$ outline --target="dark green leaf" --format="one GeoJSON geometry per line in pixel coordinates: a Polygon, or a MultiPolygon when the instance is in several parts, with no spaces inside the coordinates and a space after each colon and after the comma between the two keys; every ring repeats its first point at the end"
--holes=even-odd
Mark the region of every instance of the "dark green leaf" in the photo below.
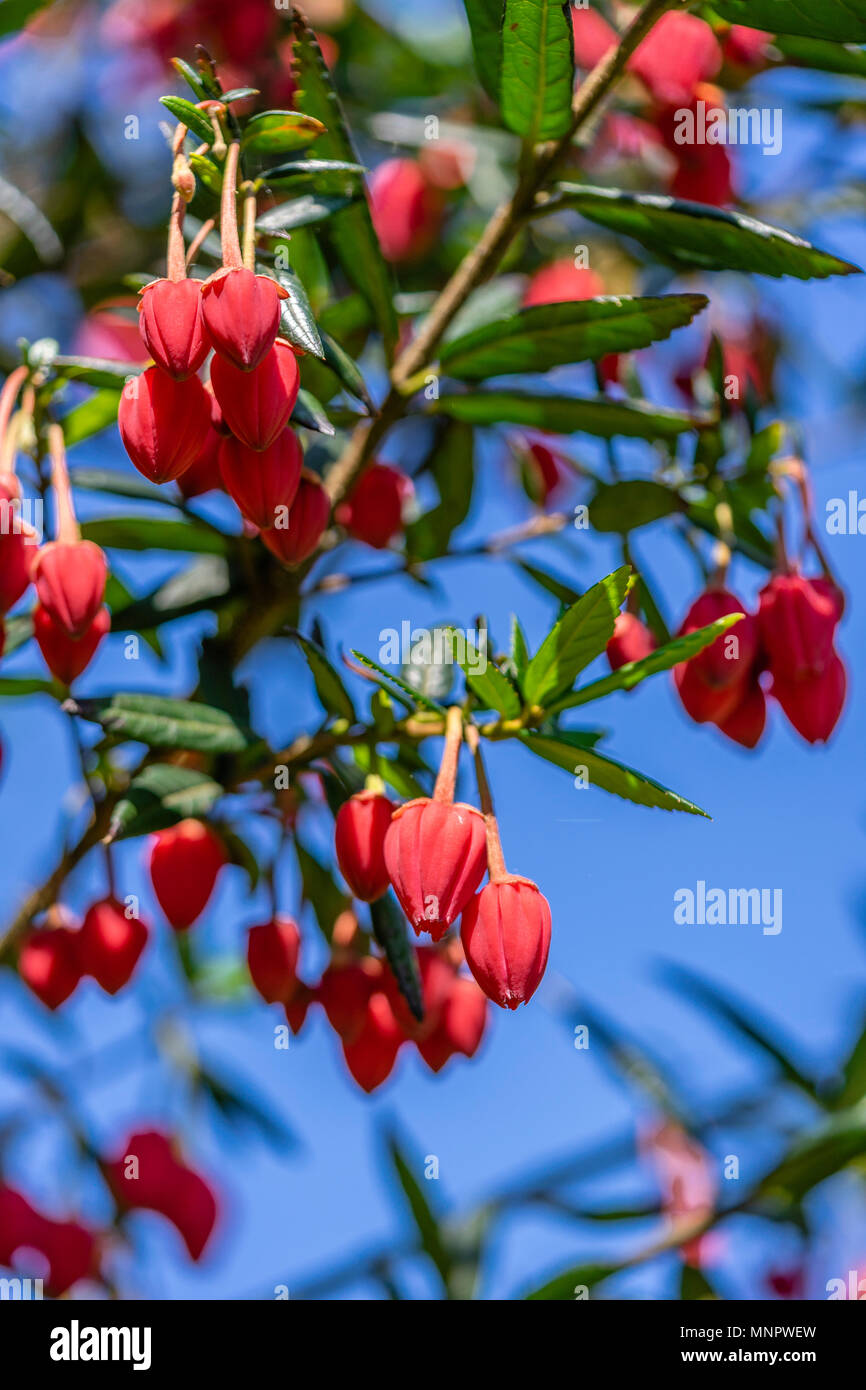
{"type": "MultiPolygon", "coordinates": [[[[79,356],[57,356],[52,364],[58,375],[67,379],[75,380],[87,385],[99,388],[115,388],[119,393],[128,379],[141,374],[145,368],[143,363],[123,362],[79,356]]],[[[115,414],[117,402],[115,397],[115,414]]]]}
{"type": "Polygon", "coordinates": [[[251,891],[255,891],[261,878],[261,867],[254,851],[240,835],[233,829],[221,824],[219,833],[227,851],[229,862],[241,868],[247,877],[251,891]]]}
{"type": "Polygon", "coordinates": [[[704,295],[688,294],[656,297],[621,297],[538,305],[526,308],[507,318],[498,319],[446,344],[440,355],[440,366],[444,374],[463,379],[483,379],[514,373],[541,373],[565,364],[602,358],[607,354],[632,351],[668,337],[676,329],[689,323],[709,303],[704,295]]]}
{"type": "Polygon", "coordinates": [[[841,1087],[833,1094],[833,1105],[842,1108],[850,1106],[866,1098],[866,1028],[865,1026],[844,1065],[841,1087]]]}
{"type": "Polygon", "coordinates": [[[293,423],[314,431],[331,436],[335,435],[335,428],[328,418],[324,408],[313,394],[301,387],[290,418],[293,423]]]}
{"type": "Polygon", "coordinates": [[[34,677],[0,677],[0,697],[7,698],[17,698],[37,693],[53,693],[55,688],[51,680],[34,677]]]}
{"type": "Polygon", "coordinates": [[[589,517],[594,529],[603,532],[618,532],[623,534],[685,509],[685,505],[673,489],[648,479],[631,479],[600,486],[589,505],[589,517]]]}
{"type": "Polygon", "coordinates": [[[305,288],[301,280],[292,269],[274,270],[274,277],[282,287],[288,291],[288,297],[281,301],[280,318],[280,335],[284,337],[295,347],[306,353],[312,353],[316,358],[324,359],[324,351],[321,338],[305,288]]]}
{"type": "Polygon", "coordinates": [[[150,483],[137,473],[131,473],[118,470],[86,467],[70,469],[70,479],[74,486],[88,491],[103,492],[114,495],[137,499],[177,508],[177,499],[173,497],[162,488],[150,483]]]}
{"type": "Polygon", "coordinates": [[[730,22],[776,33],[796,34],[843,43],[866,43],[866,0],[713,0],[713,8],[718,15],[730,22]]]}
{"type": "Polygon", "coordinates": [[[214,130],[209,119],[195,104],[184,98],[173,96],[164,96],[159,100],[173,116],[193,133],[198,141],[210,146],[214,143],[214,130]]]}
{"type": "MultiPolygon", "coordinates": [[[[364,774],[376,774],[401,797],[407,799],[426,796],[428,791],[401,762],[390,759],[368,745],[360,744],[353,749],[353,758],[364,774]]],[[[387,698],[381,689],[376,692],[376,696],[387,698]]],[[[382,737],[386,739],[390,730],[385,730],[382,737]]]]}
{"type": "Polygon", "coordinates": [[[75,445],[111,426],[116,425],[119,397],[117,391],[112,388],[98,391],[88,399],[68,412],[61,421],[67,448],[71,448],[75,445]]]}
{"type": "Polygon", "coordinates": [[[518,617],[513,614],[511,620],[511,638],[510,655],[521,689],[530,658],[529,651],[525,636],[518,617]]]}
{"type": "Polygon", "coordinates": [[[146,766],[132,781],[124,797],[118,802],[113,815],[109,832],[111,838],[128,838],[165,828],[187,818],[204,816],[223,792],[220,784],[202,772],[168,763],[146,766]]]}
{"type": "Polygon", "coordinates": [[[570,129],[574,76],[573,34],[569,5],[555,0],[506,0],[502,32],[501,107],[505,125],[531,143],[560,138],[570,129]]]}
{"type": "Polygon", "coordinates": [[[587,1264],[574,1267],[546,1282],[538,1288],[523,1296],[529,1300],[562,1301],[575,1301],[579,1290],[585,1289],[590,1290],[606,1279],[619,1272],[622,1266],[609,1264],[587,1264]]]}
{"type": "Polygon", "coordinates": [[[791,1151],[760,1182],[755,1195],[773,1200],[782,1199],[789,1202],[798,1202],[815,1187],[866,1154],[866,1102],[861,1101],[857,1106],[837,1114],[817,1133],[808,1134],[796,1143],[791,1151]]]}
{"type": "Polygon", "coordinates": [[[394,1136],[388,1138],[388,1147],[397,1177],[407,1201],[420,1238],[421,1245],[437,1269],[444,1286],[447,1290],[451,1272],[452,1260],[446,1246],[435,1214],[424,1192],[394,1136]]]}
{"type": "Polygon", "coordinates": [[[452,420],[437,436],[427,465],[439,491],[439,503],[405,528],[406,552],[413,560],[428,561],[447,553],[453,531],[466,519],[471,503],[474,473],[473,460],[473,428],[452,420]]]}
{"type": "Polygon", "coordinates": [[[347,720],[353,725],[356,721],[356,714],[349,694],[335,669],[322,648],[298,631],[294,629],[291,634],[301,648],[314,679],[317,694],[320,701],[329,714],[347,720]]]}
{"type": "Polygon", "coordinates": [[[416,953],[408,935],[407,922],[391,891],[369,905],[374,936],[383,950],[401,993],[406,1000],[412,1014],[418,1021],[424,1020],[424,1012],[421,983],[416,953]]]}
{"type": "Polygon", "coordinates": [[[580,596],[579,592],[572,588],[556,577],[526,562],[518,561],[518,568],[536,584],[554,597],[561,603],[565,605],[571,605],[577,602],[580,596]]]}
{"type": "Polygon", "coordinates": [[[299,197],[280,204],[268,210],[257,218],[256,225],[257,230],[267,234],[274,235],[300,227],[317,224],[330,218],[336,213],[347,207],[354,201],[352,196],[305,194],[299,197]]]}
{"type": "Polygon", "coordinates": [[[261,158],[288,154],[307,147],[326,133],[326,127],[314,116],[295,111],[267,111],[256,114],[247,121],[244,127],[241,145],[243,155],[261,158]]]}
{"type": "Polygon", "coordinates": [[[714,1300],[719,1297],[701,1270],[689,1264],[684,1264],[682,1271],[680,1283],[680,1300],[685,1301],[695,1301],[714,1300]]]}
{"type": "Polygon", "coordinates": [[[527,668],[523,683],[524,694],[528,704],[544,708],[570,689],[577,675],[604,650],[613,633],[615,621],[624,600],[629,583],[630,566],[622,567],[594,585],[570,607],[548,635],[527,668]]]}
{"type": "Polygon", "coordinates": [[[364,403],[372,413],[374,406],[361,373],[355,361],[333,337],[323,330],[321,336],[325,361],[348,392],[364,403]]]}
{"type": "Polygon", "coordinates": [[[672,439],[705,423],[684,413],[633,401],[628,403],[600,397],[588,399],[513,391],[486,391],[462,395],[450,394],[442,397],[431,407],[440,412],[474,425],[518,424],[556,434],[586,433],[604,438],[623,436],[647,439],[672,439]]]}
{"type": "Polygon", "coordinates": [[[538,734],[524,733],[518,736],[530,751],[574,775],[577,766],[585,766],[590,784],[641,806],[672,811],[681,811],[709,818],[706,813],[694,804],[645,775],[589,749],[578,750],[561,739],[538,734]]]}
{"type": "Polygon", "coordinates": [[[72,712],[101,726],[106,733],[118,738],[144,743],[151,747],[178,748],[217,754],[243,751],[253,741],[249,732],[225,711],[195,702],[134,693],[117,695],[99,700],[68,701],[68,706],[72,712]]]}
{"type": "Polygon", "coordinates": [[[29,20],[42,10],[48,7],[50,0],[4,0],[0,12],[0,38],[17,32],[25,27],[29,20]]]}
{"type": "Polygon", "coordinates": [[[566,205],[584,217],[615,232],[632,237],[664,261],[678,266],[708,270],[735,270],[778,277],[789,275],[802,279],[821,278],[837,274],[859,273],[859,268],[817,248],[792,233],[771,227],[745,214],[696,203],[678,201],[667,195],[627,193],[619,190],[566,184],[559,186],[566,205]]]}
{"type": "Polygon", "coordinates": [[[491,99],[498,104],[500,100],[504,11],[506,0],[464,0],[470,28],[476,69],[481,84],[491,99]]]}
{"type": "Polygon", "coordinates": [[[866,51],[851,44],[833,43],[818,39],[810,39],[798,36],[780,35],[773,39],[773,47],[782,53],[786,59],[799,65],[818,70],[861,77],[866,76],[866,51]]]}
{"type": "Polygon", "coordinates": [[[208,97],[208,93],[197,75],[190,65],[180,58],[172,57],[171,64],[174,69],[188,84],[195,95],[197,101],[202,101],[208,97]]]}
{"type": "Polygon", "coordinates": [[[84,523],[81,528],[83,537],[91,540],[106,549],[118,549],[139,552],[158,550],[217,555],[225,555],[229,549],[231,539],[200,521],[178,521],[140,516],[102,518],[84,523]]]}
{"type": "Polygon", "coordinates": [[[351,198],[358,196],[362,189],[362,181],[365,170],[363,165],[343,160],[308,159],[285,163],[263,172],[262,180],[265,185],[294,193],[314,192],[320,195],[338,194],[351,198]]]}
{"type": "Polygon", "coordinates": [[[479,654],[472,643],[467,641],[466,657],[460,664],[465,676],[467,685],[480,701],[482,708],[495,710],[505,718],[515,718],[520,714],[521,706],[520,698],[510,681],[485,654],[485,669],[479,670],[479,654]]]}

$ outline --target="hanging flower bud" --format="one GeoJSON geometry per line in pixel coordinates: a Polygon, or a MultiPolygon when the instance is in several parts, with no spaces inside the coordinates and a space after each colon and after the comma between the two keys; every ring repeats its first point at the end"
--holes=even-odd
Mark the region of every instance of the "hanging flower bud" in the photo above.
{"type": "Polygon", "coordinates": [[[297,966],[300,947],[300,934],[296,924],[291,918],[278,916],[268,922],[251,927],[248,932],[247,959],[251,977],[258,992],[267,1003],[289,1003],[298,987],[297,966]]]}
{"type": "Polygon", "coordinates": [[[96,1271],[98,1252],[98,1244],[94,1234],[77,1221],[58,1221],[42,1218],[39,1250],[48,1262],[49,1267],[46,1282],[46,1290],[52,1298],[60,1298],[75,1284],[94,1275],[96,1271]]]}
{"type": "Polygon", "coordinates": [[[456,976],[455,968],[441,947],[429,945],[421,945],[416,948],[416,959],[420,978],[423,1009],[423,1017],[420,1021],[413,1015],[390,967],[384,968],[382,983],[394,1016],[406,1037],[418,1042],[431,1035],[436,1029],[440,1021],[443,1009],[451,993],[456,976]]]}
{"type": "Polygon", "coordinates": [[[384,1082],[392,1071],[400,1047],[404,1038],[395,1020],[390,1006],[384,994],[375,992],[368,1000],[360,1030],[352,1040],[343,1042],[344,1057],[350,1073],[359,1086],[368,1094],[384,1082]]]}
{"type": "Polygon", "coordinates": [[[677,664],[673,669],[674,682],[686,713],[697,723],[713,723],[719,725],[733,715],[741,700],[742,682],[721,688],[708,684],[694,668],[694,661],[677,664]]]}
{"type": "Polygon", "coordinates": [[[300,480],[303,454],[298,439],[291,429],[285,429],[265,451],[255,451],[231,437],[223,441],[219,453],[220,472],[225,488],[246,519],[262,530],[273,527],[282,509],[288,514],[294,501],[300,480]]]}
{"type": "Polygon", "coordinates": [[[837,653],[832,651],[826,666],[820,674],[803,677],[799,680],[787,680],[775,674],[771,692],[779,702],[790,722],[806,741],[812,744],[828,740],[840,718],[845,702],[847,683],[845,667],[837,653]]]}
{"type": "Polygon", "coordinates": [[[169,1190],[180,1164],[171,1140],[160,1131],[144,1131],[130,1135],[119,1157],[105,1164],[106,1177],[117,1202],[122,1210],[140,1209],[162,1211],[169,1190]]]}
{"type": "Polygon", "coordinates": [[[148,940],[148,929],[138,917],[128,915],[123,905],[114,898],[110,897],[92,905],[85,914],[79,938],[79,957],[82,973],[92,976],[104,990],[114,995],[128,983],[148,940]]]}
{"type": "Polygon", "coordinates": [[[428,252],[437,238],[441,224],[444,204],[441,193],[428,180],[418,163],[409,158],[393,158],[385,161],[376,168],[369,179],[369,193],[372,218],[383,254],[388,262],[414,261],[428,252]]]}
{"type": "Polygon", "coordinates": [[[248,372],[242,372],[224,358],[216,356],[211,363],[211,384],[225,423],[236,438],[249,448],[261,451],[268,448],[287,426],[297,397],[300,381],[296,358],[288,343],[279,338],[256,368],[248,372]]]}
{"type": "Polygon", "coordinates": [[[426,1037],[417,1041],[418,1052],[431,1071],[439,1072],[451,1057],[458,1053],[472,1058],[480,1045],[487,1022],[488,1010],[488,999],[474,980],[459,975],[454,977],[450,991],[444,1003],[435,1029],[426,1037]]]}
{"type": "Polygon", "coordinates": [[[183,498],[188,500],[222,488],[222,478],[219,466],[219,453],[224,437],[211,425],[202,444],[197,458],[180,476],[176,481],[183,498]]]}
{"type": "Polygon", "coordinates": [[[398,469],[373,462],[363,473],[347,498],[336,508],[335,519],[346,528],[350,536],[378,549],[385,548],[402,527],[405,506],[414,493],[414,487],[410,478],[398,469]]]}
{"type": "Polygon", "coordinates": [[[524,307],[561,302],[589,300],[605,293],[604,283],[599,275],[589,268],[576,266],[571,258],[564,258],[539,269],[532,277],[522,299],[524,307]]]}
{"type": "Polygon", "coordinates": [[[123,387],[118,413],[118,425],[124,446],[134,465],[143,476],[153,483],[162,483],[177,479],[198,457],[210,423],[210,401],[198,377],[192,376],[183,381],[176,381],[157,367],[151,367],[123,387]]]}
{"type": "Polygon", "coordinates": [[[745,617],[729,630],[723,633],[687,663],[690,669],[698,674],[706,684],[716,689],[722,689],[734,685],[751,671],[757,660],[759,649],[758,625],[756,619],[746,612],[745,605],[730,592],[722,588],[711,588],[697,598],[690,608],[680,628],[678,636],[686,635],[733,613],[745,613],[745,617]]]}
{"type": "Polygon", "coordinates": [[[650,631],[636,614],[627,611],[618,614],[615,623],[613,636],[607,644],[606,652],[612,671],[616,671],[623,666],[650,656],[657,646],[655,639],[650,631]]]}
{"type": "Polygon", "coordinates": [[[437,942],[454,922],[480,884],[485,870],[485,820],[474,806],[453,802],[459,752],[462,739],[462,715],[456,706],[449,713],[444,753],[433,798],[419,798],[404,804],[395,811],[385,839],[385,859],[392,886],[415,932],[428,931],[437,942]]]}
{"type": "Polygon", "coordinates": [[[0,613],[6,614],[20,599],[30,585],[33,565],[37,552],[36,535],[31,528],[21,521],[16,506],[3,498],[0,502],[0,613]]]}
{"type": "Polygon", "coordinates": [[[757,679],[751,679],[745,682],[736,705],[732,712],[717,724],[720,731],[734,741],[749,749],[756,747],[763,734],[766,722],[766,697],[757,679]]]}
{"type": "Polygon", "coordinates": [[[79,932],[68,925],[61,925],[33,928],[23,941],[18,960],[18,969],[21,978],[38,998],[51,1010],[55,1010],[70,997],[80,981],[82,973],[78,955],[79,932]]]}
{"type": "Polygon", "coordinates": [[[384,857],[384,842],[394,808],[393,803],[379,791],[367,790],[352,795],[339,809],[335,825],[335,850],[340,869],[354,896],[365,902],[375,901],[386,892],[389,882],[384,857]]]}
{"type": "Polygon", "coordinates": [[[365,1022],[367,1005],[373,991],[381,982],[382,974],[381,963],[369,956],[363,960],[341,960],[338,954],[323,974],[316,991],[316,997],[323,1007],[331,1027],[346,1042],[351,1042],[357,1037],[365,1022]]]}
{"type": "Polygon", "coordinates": [[[761,638],[774,676],[785,682],[795,682],[824,672],[831,658],[835,631],[838,621],[838,601],[829,593],[801,574],[775,574],[760,595],[759,620],[761,638]]]}
{"type": "Polygon", "coordinates": [[[236,194],[239,145],[235,140],[229,147],[224,167],[221,201],[221,233],[223,266],[204,283],[202,290],[202,308],[205,326],[216,353],[242,372],[249,372],[258,366],[273,346],[279,324],[281,302],[288,292],[267,275],[257,275],[251,267],[255,257],[254,237],[247,247],[248,263],[245,267],[238,236],[236,194]]]}
{"type": "Polygon", "coordinates": [[[177,381],[182,381],[197,372],[206,359],[210,346],[202,315],[202,282],[192,278],[154,280],[142,289],[139,307],[139,330],[147,350],[159,368],[177,381]]]}
{"type": "Polygon", "coordinates": [[[330,514],[330,497],[314,472],[304,468],[290,513],[287,526],[277,526],[261,533],[261,540],[281,563],[290,568],[301,565],[316,551],[327,527],[330,514]]]}
{"type": "Polygon", "coordinates": [[[75,514],[66,464],[62,428],[52,424],[49,428],[49,445],[52,462],[52,478],[57,518],[57,540],[46,544],[36,554],[33,565],[33,577],[39,601],[54,623],[73,639],[81,638],[91,626],[102,606],[107,578],[107,564],[104,551],[92,541],[82,540],[75,514]]]}
{"type": "Polygon", "coordinates": [[[191,1259],[197,1261],[201,1258],[213,1231],[217,1217],[217,1204],[213,1191],[203,1177],[185,1165],[177,1165],[165,1197],[162,1212],[176,1227],[184,1241],[191,1259]]]}
{"type": "Polygon", "coordinates": [[[472,899],[463,912],[461,935],[467,962],[475,978],[486,996],[501,1007],[513,1010],[530,999],[538,986],[546,968],[551,936],[551,917],[549,904],[534,882],[514,875],[506,875],[490,882],[472,899]]]}
{"type": "Polygon", "coordinates": [[[296,990],[289,1003],[285,1007],[286,1020],[293,1035],[299,1034],[308,1014],[309,1008],[314,998],[314,992],[304,982],[299,980],[296,990]]]}
{"type": "Polygon", "coordinates": [[[166,917],[175,930],[186,930],[201,915],[213,891],[219,871],[227,861],[226,849],[214,831],[198,820],[187,819],[170,828],[159,832],[154,836],[150,860],[150,874],[155,894],[166,917]]]}
{"type": "Polygon", "coordinates": [[[33,613],[33,624],[34,634],[44,659],[52,674],[65,686],[71,686],[78,676],[86,669],[111,626],[111,619],[107,608],[103,607],[98,611],[89,628],[78,638],[71,638],[65,629],[57,625],[44,607],[38,604],[33,613]]]}

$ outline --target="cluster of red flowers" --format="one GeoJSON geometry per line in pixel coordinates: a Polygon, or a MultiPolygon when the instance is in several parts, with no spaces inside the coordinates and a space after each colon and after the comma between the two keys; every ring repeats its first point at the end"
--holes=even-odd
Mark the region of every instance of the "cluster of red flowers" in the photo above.
{"type": "MultiPolygon", "coordinates": [[[[183,1239],[191,1259],[198,1261],[204,1251],[217,1220],[217,1200],[207,1180],[180,1159],[171,1140],[161,1132],[150,1131],[132,1135],[119,1158],[101,1163],[101,1169],[121,1214],[136,1208],[160,1213],[173,1223],[183,1239]]],[[[21,1270],[25,1277],[42,1277],[47,1295],[58,1299],[83,1279],[99,1279],[101,1262],[106,1243],[105,1236],[76,1220],[58,1220],[40,1212],[19,1190],[0,1183],[0,1266],[21,1270]]]]}
{"type": "MultiPolygon", "coordinates": [[[[750,749],[758,745],[766,724],[766,686],[798,733],[811,744],[829,739],[843,711],[847,684],[845,668],[835,646],[836,629],[844,611],[844,596],[829,577],[807,578],[795,570],[775,573],[760,594],[757,614],[749,614],[746,605],[720,583],[710,587],[691,606],[677,634],[682,637],[733,613],[745,613],[743,619],[693,658],[674,667],[674,682],[686,712],[698,723],[712,723],[729,738],[750,749]],[[764,672],[770,681],[762,684],[764,672]]],[[[614,635],[607,648],[613,670],[650,654],[656,643],[636,614],[624,613],[617,620],[614,635]]]]}

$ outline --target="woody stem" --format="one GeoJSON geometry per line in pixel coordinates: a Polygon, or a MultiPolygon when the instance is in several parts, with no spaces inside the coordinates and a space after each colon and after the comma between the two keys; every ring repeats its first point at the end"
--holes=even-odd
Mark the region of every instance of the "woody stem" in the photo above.
{"type": "Polygon", "coordinates": [[[444,750],[433,793],[433,800],[442,803],[449,804],[453,803],[455,791],[460,748],[463,738],[463,721],[462,712],[459,706],[451,706],[447,713],[444,750]]]}
{"type": "Polygon", "coordinates": [[[75,515],[66,462],[64,437],[60,424],[51,424],[48,429],[48,439],[56,513],[56,537],[59,542],[73,544],[80,540],[80,531],[75,515]]]}
{"type": "Polygon", "coordinates": [[[479,735],[476,725],[468,724],[466,730],[466,740],[473,754],[477,782],[482,811],[485,821],[487,844],[488,872],[491,883],[500,882],[507,874],[507,870],[491,793],[481,752],[479,735]]]}
{"type": "Polygon", "coordinates": [[[238,233],[236,198],[237,177],[240,147],[238,141],[233,141],[228,148],[224,168],[221,198],[221,212],[220,229],[223,265],[229,269],[242,269],[244,265],[238,233]]]}

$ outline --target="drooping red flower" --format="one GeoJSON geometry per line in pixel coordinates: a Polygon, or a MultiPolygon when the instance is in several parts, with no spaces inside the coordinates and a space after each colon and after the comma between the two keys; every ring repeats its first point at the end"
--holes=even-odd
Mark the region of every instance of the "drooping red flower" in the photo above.
{"type": "Polygon", "coordinates": [[[114,995],[129,982],[148,939],[148,928],[137,916],[128,914],[122,903],[111,896],[90,906],[84,918],[79,938],[79,959],[82,972],[90,975],[109,993],[114,995]]]}
{"type": "Polygon", "coordinates": [[[212,424],[208,430],[197,458],[176,480],[180,491],[185,501],[222,488],[222,478],[219,466],[219,455],[224,436],[217,431],[212,424]]]}
{"type": "Polygon", "coordinates": [[[636,614],[627,611],[618,614],[615,623],[613,636],[607,644],[606,652],[611,669],[615,671],[628,664],[648,657],[656,648],[656,641],[649,629],[636,614]]]}
{"type": "Polygon", "coordinates": [[[58,626],[44,607],[38,604],[33,613],[34,635],[50,671],[63,685],[70,686],[87,667],[111,626],[111,619],[107,608],[101,607],[87,630],[78,638],[71,638],[64,628],[58,626]]]}
{"type": "Polygon", "coordinates": [[[756,747],[763,734],[766,723],[766,699],[762,687],[755,676],[736,687],[737,701],[732,710],[723,719],[714,721],[722,733],[734,741],[749,749],[756,747]]]}
{"type": "Polygon", "coordinates": [[[261,530],[272,528],[280,515],[288,516],[296,496],[301,475],[303,454],[297,437],[291,429],[285,429],[266,450],[255,451],[233,438],[223,440],[219,453],[219,466],[223,484],[245,518],[261,530]]]}
{"type": "Polygon", "coordinates": [[[657,115],[656,122],[665,147],[677,162],[668,188],[676,198],[725,208],[734,201],[733,173],[729,154],[726,145],[698,140],[698,132],[704,134],[704,125],[719,118],[716,113],[725,114],[724,99],[716,87],[699,88],[696,96],[691,102],[663,108],[657,115]]]}
{"type": "Polygon", "coordinates": [[[761,638],[773,676],[787,682],[794,682],[823,673],[830,661],[839,614],[837,601],[828,588],[797,573],[774,575],[761,593],[758,617],[761,638]]]}
{"type": "Polygon", "coordinates": [[[128,383],[122,391],[118,414],[118,425],[123,443],[135,467],[152,483],[162,483],[177,479],[198,457],[210,423],[210,402],[202,384],[195,375],[178,382],[154,365],[128,383]]]}
{"type": "Polygon", "coordinates": [[[535,272],[532,276],[523,297],[523,305],[527,307],[567,301],[583,301],[605,294],[604,283],[599,275],[590,268],[577,266],[568,257],[551,263],[535,272]]]}
{"type": "Polygon", "coordinates": [[[461,913],[481,882],[486,868],[486,846],[484,818],[476,808],[464,803],[450,804],[430,798],[418,798],[397,808],[385,838],[385,859],[391,883],[403,909],[417,935],[426,930],[437,942],[461,913]]]}
{"type": "Polygon", "coordinates": [[[174,1224],[181,1235],[193,1260],[200,1259],[214,1229],[218,1212],[216,1196],[204,1178],[180,1159],[168,1137],[156,1130],[131,1135],[119,1157],[105,1165],[106,1176],[122,1208],[152,1210],[163,1215],[174,1224]]]}
{"type": "Polygon", "coordinates": [[[242,267],[219,270],[202,285],[202,310],[205,327],[216,353],[242,372],[252,371],[260,364],[274,345],[279,325],[281,301],[288,293],[270,277],[242,267]]]}
{"type": "Polygon", "coordinates": [[[94,622],[103,604],[108,568],[105,554],[99,546],[88,540],[49,542],[39,549],[33,562],[33,577],[39,601],[54,623],[73,639],[81,638],[94,622]]]}
{"type": "Polygon", "coordinates": [[[758,657],[760,643],[757,620],[747,612],[746,607],[732,592],[720,587],[715,587],[707,590],[694,601],[684,619],[677,635],[683,636],[709,625],[728,615],[739,612],[746,614],[741,620],[690,660],[686,665],[710,687],[721,690],[731,687],[753,670],[758,657]]]}
{"type": "Polygon", "coordinates": [[[46,1289],[52,1297],[60,1298],[75,1284],[92,1276],[96,1271],[99,1244],[94,1233],[77,1221],[57,1221],[43,1218],[40,1244],[38,1248],[48,1261],[49,1268],[46,1283],[46,1289]]]}
{"type": "Polygon", "coordinates": [[[420,1021],[412,1013],[392,971],[389,967],[384,969],[382,983],[396,1020],[406,1036],[416,1042],[423,1040],[435,1031],[440,1021],[443,1008],[451,992],[456,977],[454,965],[440,946],[421,945],[416,948],[416,959],[420,978],[423,1009],[423,1017],[420,1021]]]}
{"type": "Polygon", "coordinates": [[[175,930],[185,930],[201,915],[215,886],[219,871],[228,860],[223,842],[211,828],[196,819],[187,819],[174,826],[159,832],[154,836],[150,859],[150,874],[155,894],[166,917],[175,930]]]}
{"type": "Polygon", "coordinates": [[[300,934],[296,924],[291,918],[279,916],[267,922],[249,928],[247,943],[247,959],[251,977],[258,992],[267,1003],[289,1003],[298,988],[297,965],[300,948],[300,934]]]}
{"type": "Polygon", "coordinates": [[[429,251],[439,235],[444,205],[441,194],[425,175],[418,163],[408,158],[393,158],[385,161],[374,170],[369,181],[369,195],[372,218],[384,257],[391,262],[403,262],[417,259],[429,251]]]}
{"type": "Polygon", "coordinates": [[[304,467],[301,473],[298,489],[290,513],[287,526],[278,526],[261,532],[261,540],[280,562],[290,568],[298,566],[315,553],[329,520],[331,505],[327,491],[314,473],[304,467]]]}
{"type": "Polygon", "coordinates": [[[720,46],[710,26],[696,15],[670,12],[662,16],[629,59],[628,69],[641,79],[656,102],[664,106],[684,106],[692,100],[701,83],[708,81],[718,73],[722,59],[720,46]]]}
{"type": "Polygon", "coordinates": [[[348,496],[335,510],[335,520],[344,526],[352,537],[378,549],[384,549],[402,528],[404,510],[408,500],[415,494],[411,479],[399,469],[373,462],[363,473],[348,496]]]}
{"type": "Polygon", "coordinates": [[[225,423],[236,438],[249,448],[260,451],[268,448],[286,427],[297,398],[300,382],[296,357],[288,343],[279,338],[254,369],[242,371],[224,357],[215,356],[211,364],[211,383],[225,423]]]}
{"type": "Polygon", "coordinates": [[[142,289],[139,304],[139,328],[142,339],[156,365],[175,380],[183,380],[197,372],[204,362],[211,346],[204,324],[202,310],[202,282],[191,278],[174,279],[164,278],[151,282],[142,289]]]}
{"type": "Polygon", "coordinates": [[[372,993],[381,984],[382,972],[381,963],[369,956],[361,960],[344,960],[337,955],[326,969],[315,991],[316,997],[323,1007],[329,1023],[344,1042],[351,1042],[357,1037],[365,1022],[367,1005],[372,993]]]}
{"type": "Polygon", "coordinates": [[[385,995],[379,992],[372,994],[367,1002],[363,1021],[357,1035],[350,1041],[343,1040],[343,1052],[348,1069],[356,1083],[368,1094],[380,1086],[391,1073],[404,1038],[385,995]]]}
{"type": "Polygon", "coordinates": [[[19,954],[18,969],[21,978],[38,998],[51,1010],[55,1010],[71,996],[81,979],[81,968],[78,951],[79,931],[63,924],[55,926],[32,928],[24,940],[19,954]]]}
{"type": "Polygon", "coordinates": [[[384,857],[384,842],[394,808],[393,803],[383,794],[372,791],[362,791],[352,795],[338,810],[335,825],[335,850],[340,869],[354,896],[365,902],[371,902],[381,897],[388,888],[388,872],[384,857]]]}
{"type": "Polygon", "coordinates": [[[468,965],[485,995],[501,1007],[513,1010],[530,999],[537,988],[546,967],[550,944],[551,916],[548,902],[535,883],[519,876],[506,874],[487,884],[469,903],[462,914],[461,938],[468,965]]]}
{"type": "Polygon", "coordinates": [[[825,669],[818,674],[805,676],[798,680],[790,680],[774,674],[771,693],[779,702],[785,714],[795,729],[809,743],[826,742],[835,728],[843,711],[847,688],[847,677],[845,667],[835,649],[830,655],[825,669]]]}

